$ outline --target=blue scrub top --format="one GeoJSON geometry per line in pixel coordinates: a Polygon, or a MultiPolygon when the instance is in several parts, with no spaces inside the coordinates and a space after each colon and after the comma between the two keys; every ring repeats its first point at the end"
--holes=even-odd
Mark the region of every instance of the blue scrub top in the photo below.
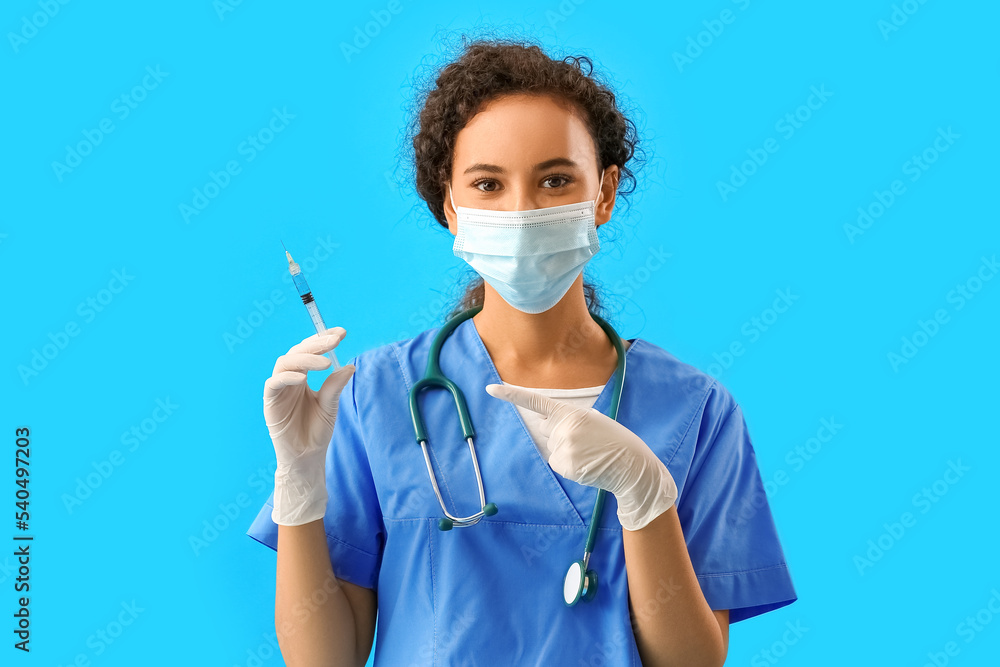
{"type": "MultiPolygon", "coordinates": [[[[463,390],[476,432],[475,441],[487,501],[497,504],[499,512],[473,526],[442,532],[436,527],[442,512],[431,485],[420,446],[416,443],[408,403],[408,390],[422,377],[436,327],[409,339],[369,350],[351,360],[357,369],[343,390],[325,468],[329,497],[324,523],[333,570],[339,579],[377,590],[378,614],[374,664],[492,664],[641,665],[630,620],[622,531],[613,494],[608,493],[590,567],[598,571],[598,591],[594,600],[567,607],[563,600],[563,582],[568,565],[582,556],[597,489],[562,478],[543,460],[514,405],[486,394],[485,385],[502,382],[471,318],[461,323],[443,345],[440,367],[463,390]]],[[[711,609],[730,609],[730,624],[785,606],[797,599],[756,462],[754,449],[739,405],[719,382],[646,340],[637,337],[626,351],[627,370],[617,420],[638,435],[666,464],[678,487],[677,511],[694,570],[711,609]]],[[[476,477],[450,392],[431,388],[420,396],[433,464],[445,503],[453,514],[464,517],[480,510],[476,477]]],[[[271,519],[273,492],[246,534],[276,550],[278,526],[271,519]]],[[[612,376],[593,406],[606,415],[614,388],[612,376]]]]}

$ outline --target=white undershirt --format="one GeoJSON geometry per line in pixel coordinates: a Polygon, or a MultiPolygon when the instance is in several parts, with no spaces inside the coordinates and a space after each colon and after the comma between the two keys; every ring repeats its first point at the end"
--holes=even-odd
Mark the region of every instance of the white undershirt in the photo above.
{"type": "MultiPolygon", "coordinates": [[[[505,385],[522,388],[580,407],[591,408],[606,385],[569,389],[524,387],[503,381],[505,385]]],[[[530,435],[545,460],[549,459],[549,452],[546,446],[545,438],[541,433],[539,427],[542,415],[534,411],[515,404],[516,408],[521,416],[530,435]]],[[[626,351],[630,345],[630,341],[624,340],[623,344],[626,351]]]]}

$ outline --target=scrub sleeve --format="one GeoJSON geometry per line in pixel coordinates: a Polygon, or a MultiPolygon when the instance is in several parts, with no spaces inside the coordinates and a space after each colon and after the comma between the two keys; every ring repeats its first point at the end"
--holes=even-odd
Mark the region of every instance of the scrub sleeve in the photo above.
{"type": "Polygon", "coordinates": [[[740,407],[726,390],[716,381],[703,411],[686,480],[677,502],[678,514],[692,563],[706,600],[712,609],[730,609],[730,624],[788,605],[797,599],[759,471],[752,442],[740,407]]]}
{"type": "MultiPolygon", "coordinates": [[[[323,522],[334,573],[337,578],[367,588],[376,589],[385,539],[385,529],[360,425],[355,393],[355,380],[362,371],[360,359],[356,357],[349,362],[357,368],[341,392],[334,429],[325,464],[328,501],[323,522]]],[[[273,490],[246,534],[277,551],[278,526],[272,520],[273,490]]]]}

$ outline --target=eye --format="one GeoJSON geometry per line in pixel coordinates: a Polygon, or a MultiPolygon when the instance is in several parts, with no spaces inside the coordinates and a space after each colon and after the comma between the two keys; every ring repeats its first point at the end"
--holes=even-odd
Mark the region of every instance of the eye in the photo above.
{"type": "Polygon", "coordinates": [[[480,185],[487,184],[491,184],[495,186],[499,186],[496,180],[491,179],[483,178],[485,179],[480,179],[471,184],[478,189],[484,192],[494,192],[497,188],[492,188],[484,189],[480,187],[480,185]]]}
{"type": "Polygon", "coordinates": [[[567,185],[573,181],[573,179],[566,175],[559,174],[555,174],[545,178],[543,183],[547,183],[555,179],[558,183],[550,187],[554,188],[558,188],[563,187],[567,185]]]}

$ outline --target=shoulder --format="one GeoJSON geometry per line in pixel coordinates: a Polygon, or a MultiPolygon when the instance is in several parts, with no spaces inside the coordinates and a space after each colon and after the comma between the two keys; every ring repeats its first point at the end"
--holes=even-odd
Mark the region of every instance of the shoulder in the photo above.
{"type": "Polygon", "coordinates": [[[626,375],[624,395],[632,404],[628,426],[639,435],[668,466],[677,479],[683,479],[692,465],[713,448],[714,443],[738,408],[737,401],[728,389],[716,379],[694,366],[681,360],[665,349],[645,339],[636,338],[626,356],[626,375]]]}
{"type": "MultiPolygon", "coordinates": [[[[681,360],[662,347],[644,338],[636,338],[632,345],[635,350],[636,362],[632,366],[626,365],[626,377],[638,376],[649,395],[669,400],[676,406],[685,408],[692,413],[708,410],[727,415],[738,406],[733,395],[721,382],[702,370],[681,360]]],[[[626,355],[627,362],[630,357],[626,355]]]]}
{"type": "Polygon", "coordinates": [[[425,364],[433,336],[441,327],[435,327],[424,331],[412,337],[374,346],[358,354],[348,362],[355,365],[356,369],[352,382],[356,377],[359,384],[374,386],[380,381],[400,382],[407,387],[415,382],[414,372],[425,364]]]}

